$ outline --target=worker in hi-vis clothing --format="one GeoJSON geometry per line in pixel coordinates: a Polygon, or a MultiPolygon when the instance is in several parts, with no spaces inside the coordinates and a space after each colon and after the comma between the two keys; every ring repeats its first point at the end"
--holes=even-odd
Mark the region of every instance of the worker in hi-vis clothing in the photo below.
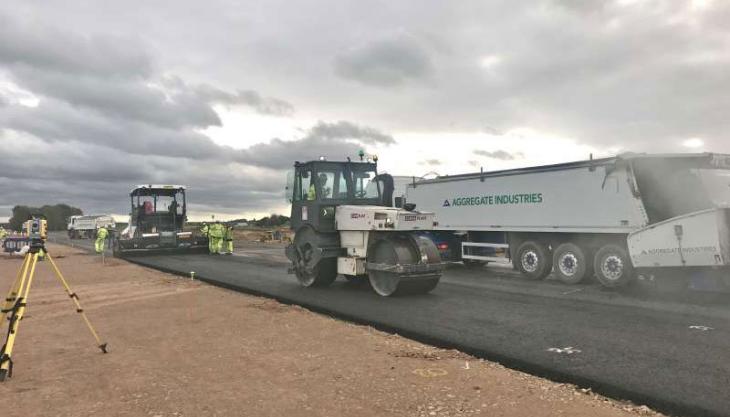
{"type": "Polygon", "coordinates": [[[220,221],[217,221],[209,226],[209,249],[211,254],[220,254],[221,249],[223,241],[224,228],[220,221]]]}
{"type": "Polygon", "coordinates": [[[96,238],[95,245],[95,249],[97,253],[103,253],[105,249],[105,243],[108,236],[108,230],[102,226],[97,228],[96,238]]]}
{"type": "Polygon", "coordinates": [[[232,255],[233,251],[233,227],[229,224],[224,225],[223,244],[223,248],[224,254],[228,255],[232,255]]]}
{"type": "MultiPolygon", "coordinates": [[[[331,188],[327,186],[328,178],[326,173],[320,173],[316,180],[319,182],[320,190],[322,194],[319,198],[332,198],[331,193],[331,188]]],[[[315,185],[313,180],[309,187],[307,197],[308,200],[315,200],[316,196],[315,185]]]]}
{"type": "Polygon", "coordinates": [[[203,222],[202,226],[200,229],[200,233],[201,231],[202,235],[209,239],[209,252],[213,252],[211,250],[211,246],[209,234],[210,228],[207,222],[203,222]]]}

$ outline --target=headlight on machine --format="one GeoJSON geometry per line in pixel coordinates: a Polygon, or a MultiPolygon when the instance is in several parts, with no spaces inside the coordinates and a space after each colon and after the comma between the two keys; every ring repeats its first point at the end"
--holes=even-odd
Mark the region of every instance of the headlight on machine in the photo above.
{"type": "Polygon", "coordinates": [[[393,220],[389,217],[388,216],[385,220],[384,225],[385,228],[391,228],[391,229],[395,227],[393,220]]]}
{"type": "Polygon", "coordinates": [[[323,207],[321,210],[321,217],[324,218],[333,217],[335,213],[335,208],[331,206],[327,206],[329,207],[323,207]]]}

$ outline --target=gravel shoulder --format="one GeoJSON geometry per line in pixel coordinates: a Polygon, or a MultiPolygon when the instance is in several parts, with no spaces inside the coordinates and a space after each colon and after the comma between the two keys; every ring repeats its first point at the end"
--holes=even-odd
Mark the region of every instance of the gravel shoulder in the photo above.
{"type": "MultiPolygon", "coordinates": [[[[116,259],[102,260],[84,251],[52,244],[50,250],[101,336],[109,343],[110,354],[102,355],[46,263],[40,264],[30,297],[27,317],[21,324],[14,354],[15,375],[0,386],[0,397],[4,398],[3,416],[75,416],[98,415],[121,416],[344,416],[537,416],[615,416],[660,415],[647,408],[611,400],[567,384],[557,384],[454,351],[439,349],[365,327],[344,322],[298,308],[154,271],[116,259]]],[[[0,290],[6,292],[22,259],[0,256],[0,290]]]]}

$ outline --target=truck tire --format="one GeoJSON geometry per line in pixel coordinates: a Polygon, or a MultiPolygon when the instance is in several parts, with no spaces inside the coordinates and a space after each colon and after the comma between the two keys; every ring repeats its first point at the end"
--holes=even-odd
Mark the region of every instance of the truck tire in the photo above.
{"type": "Polygon", "coordinates": [[[573,243],[568,242],[559,245],[554,251],[553,263],[555,274],[561,282],[571,285],[578,284],[593,272],[593,261],[583,248],[573,243]]]}
{"type": "Polygon", "coordinates": [[[536,241],[529,240],[522,243],[517,249],[515,261],[518,270],[526,277],[533,280],[541,280],[547,277],[550,273],[552,269],[552,258],[546,245],[536,241]]]}
{"type": "Polygon", "coordinates": [[[594,260],[594,267],[597,279],[604,287],[611,288],[618,288],[626,286],[634,280],[634,270],[628,252],[620,246],[615,244],[607,244],[600,248],[596,253],[594,260]]]}

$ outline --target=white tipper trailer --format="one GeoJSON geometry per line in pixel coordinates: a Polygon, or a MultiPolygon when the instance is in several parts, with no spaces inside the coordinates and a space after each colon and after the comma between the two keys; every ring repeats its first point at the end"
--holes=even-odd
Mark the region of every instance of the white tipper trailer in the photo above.
{"type": "Polygon", "coordinates": [[[116,225],[114,218],[110,215],[89,215],[85,216],[81,215],[70,216],[68,220],[67,229],[69,238],[72,239],[91,238],[95,237],[96,229],[99,227],[104,227],[110,229],[114,229],[116,225]]]}
{"type": "Polygon", "coordinates": [[[615,157],[536,167],[438,177],[434,179],[414,181],[407,187],[405,202],[415,204],[418,209],[436,213],[435,239],[461,246],[455,251],[465,263],[509,262],[524,275],[533,279],[543,279],[552,272],[565,283],[573,284],[593,275],[607,288],[628,285],[640,271],[657,276],[678,276],[672,272],[710,271],[729,286],[730,266],[730,155],[705,153],[701,154],[623,154],[615,157]]]}

